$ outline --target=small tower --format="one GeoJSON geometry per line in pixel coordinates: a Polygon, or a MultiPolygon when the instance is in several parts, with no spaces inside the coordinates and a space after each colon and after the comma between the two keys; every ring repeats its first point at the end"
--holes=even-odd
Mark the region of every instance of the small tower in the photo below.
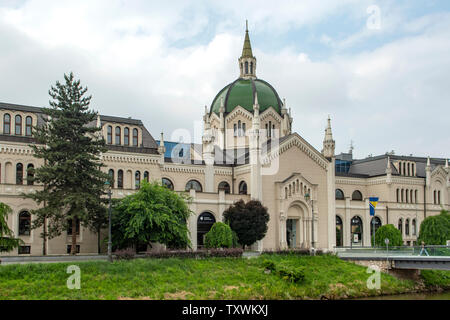
{"type": "Polygon", "coordinates": [[[165,153],[166,149],[164,145],[164,136],[163,132],[161,132],[160,143],[158,149],[159,154],[160,152],[160,165],[163,165],[165,161],[165,153]]]}
{"type": "Polygon", "coordinates": [[[431,186],[431,173],[432,169],[431,168],[431,164],[430,157],[428,157],[427,160],[426,169],[425,167],[426,175],[426,184],[429,189],[431,186]]]}
{"type": "Polygon", "coordinates": [[[335,156],[335,142],[333,139],[331,125],[331,120],[329,115],[328,117],[328,122],[327,127],[325,130],[325,134],[323,142],[323,147],[322,154],[327,158],[331,158],[335,156]]]}
{"type": "Polygon", "coordinates": [[[239,59],[240,77],[246,79],[256,79],[256,59],[253,55],[248,31],[248,23],[246,20],[246,31],[243,49],[241,57],[239,59]]]}
{"type": "Polygon", "coordinates": [[[386,171],[385,171],[387,176],[386,180],[387,184],[391,184],[392,182],[392,169],[391,165],[390,156],[388,156],[387,161],[386,171]]]}

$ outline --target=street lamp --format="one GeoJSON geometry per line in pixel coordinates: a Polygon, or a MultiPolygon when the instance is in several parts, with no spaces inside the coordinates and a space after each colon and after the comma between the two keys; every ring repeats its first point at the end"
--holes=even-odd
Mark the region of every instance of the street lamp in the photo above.
{"type": "Polygon", "coordinates": [[[109,222],[108,241],[108,261],[111,262],[112,262],[112,242],[111,223],[111,198],[112,194],[110,182],[108,179],[105,183],[105,184],[108,188],[109,204],[109,222]]]}
{"type": "Polygon", "coordinates": [[[304,195],[304,197],[306,202],[311,204],[312,212],[311,234],[312,235],[311,244],[313,251],[315,246],[314,235],[314,215],[313,200],[308,192],[304,195]]]}

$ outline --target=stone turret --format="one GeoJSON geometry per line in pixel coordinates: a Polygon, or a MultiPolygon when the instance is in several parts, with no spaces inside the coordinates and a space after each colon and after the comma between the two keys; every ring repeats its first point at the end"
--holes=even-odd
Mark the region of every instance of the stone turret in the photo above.
{"type": "Polygon", "coordinates": [[[246,20],[246,30],[244,44],[242,54],[238,61],[239,61],[240,77],[246,79],[256,79],[256,59],[253,55],[250,41],[248,29],[248,24],[246,20]]]}
{"type": "Polygon", "coordinates": [[[331,120],[329,115],[328,118],[328,122],[327,126],[325,130],[325,134],[323,142],[323,148],[322,153],[325,157],[330,158],[334,157],[335,155],[335,142],[333,139],[331,125],[331,120]]]}

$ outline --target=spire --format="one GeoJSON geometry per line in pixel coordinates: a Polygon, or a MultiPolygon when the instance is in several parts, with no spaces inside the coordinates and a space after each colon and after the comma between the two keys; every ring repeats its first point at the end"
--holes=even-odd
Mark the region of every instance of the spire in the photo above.
{"type": "Polygon", "coordinates": [[[430,158],[428,155],[427,160],[427,165],[425,166],[430,167],[431,167],[430,158]]]}
{"type": "Polygon", "coordinates": [[[249,35],[248,26],[248,22],[246,19],[246,27],[244,43],[242,53],[239,59],[240,77],[246,79],[256,79],[256,59],[253,55],[249,35]]]}
{"type": "Polygon", "coordinates": [[[392,172],[390,157],[391,156],[388,156],[387,161],[386,173],[389,174],[393,173],[392,172]]]}
{"type": "Polygon", "coordinates": [[[330,158],[334,157],[335,153],[335,142],[333,139],[331,125],[331,120],[329,115],[327,121],[327,126],[325,130],[325,134],[323,142],[323,148],[322,152],[325,157],[330,158]]]}
{"type": "Polygon", "coordinates": [[[327,128],[325,130],[325,134],[324,141],[329,141],[333,140],[332,133],[331,124],[331,120],[329,114],[328,117],[327,128]]]}

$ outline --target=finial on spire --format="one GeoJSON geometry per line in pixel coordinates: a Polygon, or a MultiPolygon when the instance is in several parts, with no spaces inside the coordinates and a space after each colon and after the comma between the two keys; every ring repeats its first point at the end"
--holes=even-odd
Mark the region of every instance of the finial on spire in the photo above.
{"type": "Polygon", "coordinates": [[[427,160],[427,167],[430,167],[431,165],[430,161],[430,157],[428,155],[427,160]]]}
{"type": "Polygon", "coordinates": [[[246,32],[248,32],[248,20],[246,20],[246,32]]]}

